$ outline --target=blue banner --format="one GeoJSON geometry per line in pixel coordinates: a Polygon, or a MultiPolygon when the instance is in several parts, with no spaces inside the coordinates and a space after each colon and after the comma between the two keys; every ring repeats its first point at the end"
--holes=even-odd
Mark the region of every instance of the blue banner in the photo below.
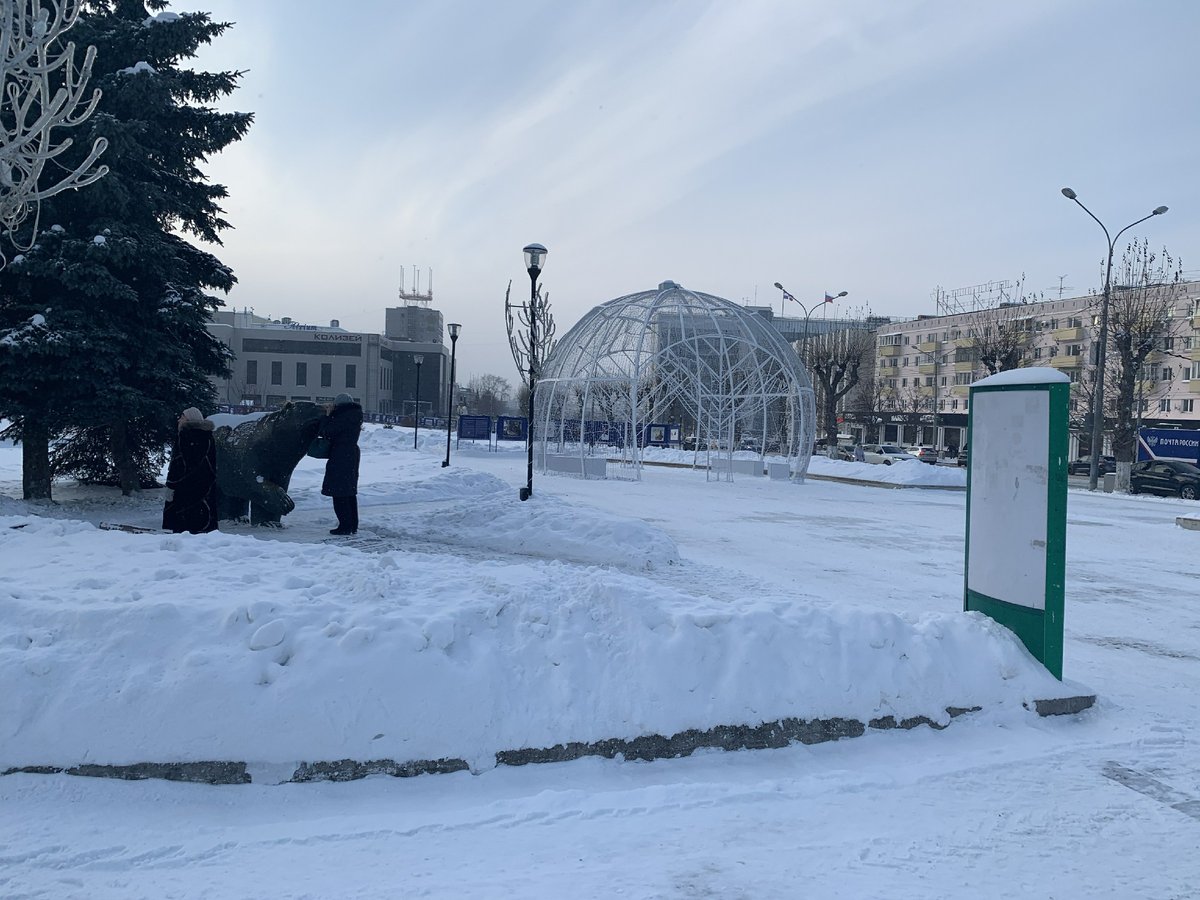
{"type": "Polygon", "coordinates": [[[1194,430],[1141,428],[1138,433],[1137,452],[1138,461],[1157,459],[1184,461],[1194,463],[1200,462],[1200,431],[1194,430]]]}
{"type": "Polygon", "coordinates": [[[459,439],[478,440],[490,440],[492,420],[490,416],[473,416],[461,415],[458,420],[458,430],[457,435],[459,439]]]}

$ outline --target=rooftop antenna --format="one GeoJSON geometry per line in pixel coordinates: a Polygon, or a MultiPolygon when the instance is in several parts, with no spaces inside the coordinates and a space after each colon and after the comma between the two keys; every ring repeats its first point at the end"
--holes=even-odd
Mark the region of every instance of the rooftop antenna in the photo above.
{"type": "Polygon", "coordinates": [[[1064,281],[1067,276],[1065,275],[1059,275],[1059,281],[1058,296],[1061,301],[1064,291],[1064,281]]]}

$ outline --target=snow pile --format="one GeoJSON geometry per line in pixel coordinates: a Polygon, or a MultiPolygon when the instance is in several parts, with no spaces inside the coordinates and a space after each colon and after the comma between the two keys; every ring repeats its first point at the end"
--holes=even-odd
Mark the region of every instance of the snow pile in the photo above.
{"type": "MultiPolygon", "coordinates": [[[[1014,703],[1054,693],[1059,687],[1008,632],[979,615],[927,616],[910,620],[887,613],[820,610],[745,596],[726,602],[688,594],[629,571],[523,559],[395,551],[369,554],[353,547],[260,540],[241,535],[141,535],[99,530],[86,523],[30,517],[0,518],[0,557],[23,560],[0,590],[0,766],[219,760],[280,764],[320,760],[465,758],[476,768],[487,767],[501,750],[798,717],[925,716],[946,722],[946,707],[1014,703]]],[[[529,518],[525,528],[501,521],[514,546],[555,530],[535,525],[538,501],[510,502],[515,515],[529,518]]],[[[612,525],[592,535],[612,556],[623,550],[603,537],[612,525]]]]}
{"type": "Polygon", "coordinates": [[[915,460],[902,461],[888,465],[834,460],[814,455],[808,469],[808,474],[872,481],[883,483],[922,486],[966,487],[966,467],[933,465],[915,460]]]}

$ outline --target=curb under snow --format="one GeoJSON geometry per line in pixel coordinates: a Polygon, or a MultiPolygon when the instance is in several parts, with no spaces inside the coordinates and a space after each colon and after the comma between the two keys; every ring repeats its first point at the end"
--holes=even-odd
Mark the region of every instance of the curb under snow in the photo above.
{"type": "MultiPolygon", "coordinates": [[[[689,729],[668,737],[652,734],[628,740],[616,738],[589,743],[575,742],[544,748],[529,748],[499,752],[494,756],[497,767],[568,761],[590,756],[646,761],[686,757],[698,749],[745,750],[782,748],[796,742],[808,745],[861,736],[868,730],[914,729],[922,724],[939,731],[947,727],[923,715],[900,720],[889,716],[864,721],[846,718],[812,719],[787,718],[754,726],[740,725],[716,726],[706,730],[689,729]]],[[[140,763],[127,765],[27,766],[7,769],[0,774],[62,774],[130,780],[158,779],[211,784],[252,784],[251,766],[244,762],[201,761],[177,763],[140,763]]],[[[345,760],[300,763],[286,779],[260,775],[259,783],[270,784],[353,781],[372,775],[407,777],[424,774],[444,774],[471,770],[467,762],[459,758],[397,762],[389,759],[361,761],[345,760]]],[[[1078,714],[1094,706],[1096,695],[1083,694],[1033,701],[1033,709],[1041,717],[1078,714]]],[[[981,710],[979,706],[967,708],[951,707],[945,710],[950,719],[981,710]]]]}

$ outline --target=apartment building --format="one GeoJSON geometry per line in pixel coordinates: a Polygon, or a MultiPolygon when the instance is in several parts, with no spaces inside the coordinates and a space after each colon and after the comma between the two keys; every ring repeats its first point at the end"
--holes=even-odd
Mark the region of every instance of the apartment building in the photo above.
{"type": "MultiPolygon", "coordinates": [[[[970,384],[988,374],[987,357],[1014,354],[1003,369],[1014,365],[1054,367],[1071,378],[1071,455],[1078,455],[1081,436],[1086,446],[1088,413],[1095,379],[1101,300],[1088,296],[1032,303],[1004,303],[990,309],[890,322],[876,330],[876,350],[869,408],[880,441],[908,444],[928,444],[948,453],[966,443],[970,384]]],[[[1135,384],[1135,412],[1146,427],[1200,428],[1196,400],[1200,392],[1200,282],[1186,282],[1174,295],[1162,335],[1142,366],[1135,384]]],[[[870,429],[861,414],[848,426],[860,439],[870,429]]],[[[1109,371],[1113,372],[1114,354],[1109,347],[1109,371]]],[[[1114,298],[1109,311],[1114,315],[1120,304],[1114,298]]],[[[1106,386],[1109,402],[1116,391],[1106,386]]]]}

